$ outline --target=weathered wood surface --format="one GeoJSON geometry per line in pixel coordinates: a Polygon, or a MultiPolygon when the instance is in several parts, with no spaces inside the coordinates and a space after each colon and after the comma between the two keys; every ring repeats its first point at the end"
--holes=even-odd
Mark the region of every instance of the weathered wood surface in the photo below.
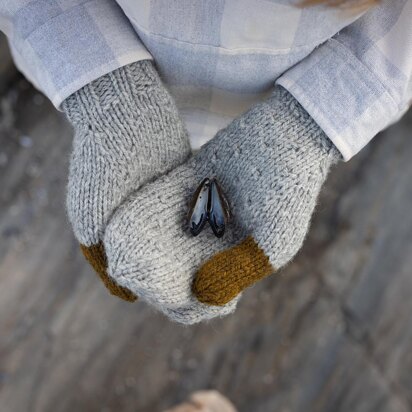
{"type": "Polygon", "coordinates": [[[230,317],[190,328],[174,325],[142,303],[131,305],[110,297],[80,255],[65,216],[64,197],[71,132],[63,117],[22,79],[15,79],[2,93],[0,104],[0,412],[117,411],[157,412],[184,398],[194,389],[215,388],[227,395],[241,411],[254,412],[403,412],[412,410],[412,215],[412,114],[380,136],[354,160],[335,169],[325,187],[309,237],[297,259],[279,274],[262,282],[246,293],[236,313],[230,317]]]}

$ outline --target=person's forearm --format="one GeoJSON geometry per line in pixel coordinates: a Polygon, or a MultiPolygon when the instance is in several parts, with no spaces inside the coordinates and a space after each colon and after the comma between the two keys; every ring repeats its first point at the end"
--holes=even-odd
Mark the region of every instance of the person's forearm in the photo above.
{"type": "Polygon", "coordinates": [[[52,102],[56,108],[60,108],[61,103],[69,96],[91,82],[125,65],[138,61],[153,58],[136,35],[131,24],[115,0],[91,0],[87,1],[65,2],[49,2],[17,0],[1,0],[0,5],[0,30],[7,34],[15,64],[33,85],[44,93],[52,102]]]}

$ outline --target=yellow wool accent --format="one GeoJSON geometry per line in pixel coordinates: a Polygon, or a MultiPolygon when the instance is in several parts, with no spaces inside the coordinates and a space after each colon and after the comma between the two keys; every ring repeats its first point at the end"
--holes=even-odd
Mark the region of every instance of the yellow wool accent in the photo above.
{"type": "Polygon", "coordinates": [[[83,245],[80,245],[81,250],[86,259],[91,265],[97,273],[103,282],[105,286],[110,292],[111,294],[129,302],[133,302],[137,300],[137,296],[128,289],[117,284],[113,279],[108,276],[107,271],[107,260],[103,244],[100,242],[99,244],[88,247],[83,245]]]}
{"type": "Polygon", "coordinates": [[[270,263],[269,259],[255,241],[251,235],[237,246],[218,253],[201,266],[196,276],[193,286],[193,291],[198,300],[203,303],[210,305],[221,306],[227,303],[234,298],[246,288],[274,272],[275,270],[270,263]]]}

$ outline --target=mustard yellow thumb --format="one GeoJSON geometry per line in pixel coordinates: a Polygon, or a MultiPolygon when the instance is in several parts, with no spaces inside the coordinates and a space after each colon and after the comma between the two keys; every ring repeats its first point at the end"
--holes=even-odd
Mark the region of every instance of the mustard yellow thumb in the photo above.
{"type": "Polygon", "coordinates": [[[230,301],[246,288],[274,272],[275,270],[270,263],[269,259],[255,241],[251,235],[239,244],[231,248],[218,253],[201,266],[196,275],[192,288],[194,294],[200,302],[210,305],[220,306],[224,305],[230,301]]]}
{"type": "Polygon", "coordinates": [[[123,300],[130,302],[133,302],[137,300],[137,296],[132,292],[128,289],[119,285],[108,275],[107,270],[107,259],[103,244],[101,242],[96,245],[93,245],[88,247],[84,245],[80,245],[81,250],[86,259],[94,269],[104,284],[111,294],[118,297],[123,300]]]}

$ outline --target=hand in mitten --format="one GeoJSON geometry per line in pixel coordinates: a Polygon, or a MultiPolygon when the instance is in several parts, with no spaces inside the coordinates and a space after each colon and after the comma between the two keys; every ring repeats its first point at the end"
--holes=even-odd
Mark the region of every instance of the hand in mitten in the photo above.
{"type": "Polygon", "coordinates": [[[102,240],[108,222],[114,211],[130,193],[149,181],[182,163],[188,157],[190,150],[186,132],[178,115],[174,102],[164,87],[151,61],[145,60],[118,69],[94,81],[72,95],[63,102],[63,109],[74,128],[75,133],[69,175],[67,198],[67,210],[76,237],[86,258],[97,272],[111,293],[129,301],[137,299],[135,293],[119,285],[107,273],[107,260],[102,240]]]}
{"type": "Polygon", "coordinates": [[[257,105],[221,131],[192,158],[182,165],[131,195],[116,213],[108,226],[104,239],[108,257],[109,274],[120,283],[157,306],[175,320],[186,323],[194,323],[213,316],[226,314],[234,310],[239,293],[245,288],[290,261],[302,245],[319,192],[331,165],[340,159],[340,154],[316,123],[287,91],[279,87],[268,100],[257,105]],[[207,227],[196,237],[192,236],[187,227],[186,217],[188,205],[195,189],[205,177],[216,177],[229,201],[233,217],[223,237],[218,240],[207,227]]]}

